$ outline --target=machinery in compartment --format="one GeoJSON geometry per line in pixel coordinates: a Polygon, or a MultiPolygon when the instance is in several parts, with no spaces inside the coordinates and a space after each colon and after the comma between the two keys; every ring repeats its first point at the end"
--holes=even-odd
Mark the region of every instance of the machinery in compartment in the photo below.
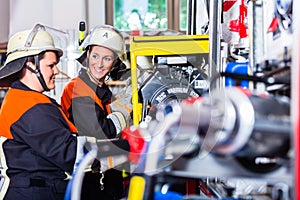
{"type": "Polygon", "coordinates": [[[170,103],[160,107],[156,110],[150,112],[151,119],[146,125],[143,121],[138,128],[126,131],[138,132],[142,135],[147,136],[147,143],[135,171],[138,177],[142,172],[146,182],[146,190],[144,199],[153,199],[157,195],[171,195],[167,192],[178,192],[185,195],[180,198],[193,199],[196,195],[200,198],[220,199],[224,198],[241,199],[291,199],[293,190],[293,179],[292,172],[293,168],[290,133],[291,127],[289,108],[289,102],[284,98],[252,93],[247,89],[234,87],[214,91],[199,98],[191,97],[179,103],[170,103]]]}

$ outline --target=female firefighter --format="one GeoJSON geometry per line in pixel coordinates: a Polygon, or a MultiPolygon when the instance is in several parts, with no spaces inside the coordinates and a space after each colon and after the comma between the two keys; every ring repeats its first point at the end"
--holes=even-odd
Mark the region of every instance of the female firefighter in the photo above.
{"type": "MultiPolygon", "coordinates": [[[[93,136],[99,139],[109,139],[116,138],[123,129],[131,124],[130,116],[131,106],[130,99],[122,99],[128,103],[123,103],[120,107],[120,100],[112,103],[112,93],[104,81],[111,72],[111,71],[120,68],[120,59],[125,52],[123,36],[118,30],[111,26],[107,25],[94,27],[82,43],[84,51],[81,56],[77,59],[83,66],[78,76],[72,79],[64,88],[61,98],[61,104],[68,117],[74,124],[77,127],[79,135],[89,136],[93,136]]],[[[94,162],[90,171],[85,173],[84,181],[82,191],[82,199],[93,199],[99,197],[103,199],[119,199],[124,196],[123,187],[123,183],[122,172],[117,169],[110,169],[102,173],[104,163],[94,162]],[[101,189],[99,181],[104,174],[104,189],[101,189]]],[[[112,168],[108,166],[105,168],[112,168]]]]}

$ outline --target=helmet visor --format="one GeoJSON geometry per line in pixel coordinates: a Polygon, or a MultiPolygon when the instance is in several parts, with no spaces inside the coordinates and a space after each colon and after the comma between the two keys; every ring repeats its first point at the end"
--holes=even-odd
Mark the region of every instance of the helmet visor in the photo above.
{"type": "Polygon", "coordinates": [[[14,81],[18,78],[16,72],[20,71],[24,65],[27,59],[26,57],[24,58],[20,58],[9,63],[5,65],[1,68],[0,69],[0,86],[3,87],[9,87],[13,81],[14,81]]]}

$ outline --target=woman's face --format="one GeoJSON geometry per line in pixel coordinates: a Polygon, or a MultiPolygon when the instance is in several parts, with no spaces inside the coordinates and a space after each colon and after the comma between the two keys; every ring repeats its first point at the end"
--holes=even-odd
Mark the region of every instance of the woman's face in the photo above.
{"type": "Polygon", "coordinates": [[[89,52],[88,58],[89,60],[89,68],[92,75],[100,81],[104,81],[105,80],[105,76],[108,74],[111,69],[114,62],[114,53],[110,49],[100,46],[93,46],[89,52]]]}
{"type": "Polygon", "coordinates": [[[46,52],[44,55],[43,59],[41,59],[39,63],[40,65],[41,74],[43,75],[45,82],[47,86],[50,90],[55,88],[55,77],[58,73],[59,75],[59,70],[57,67],[58,61],[55,53],[53,52],[46,52]]]}

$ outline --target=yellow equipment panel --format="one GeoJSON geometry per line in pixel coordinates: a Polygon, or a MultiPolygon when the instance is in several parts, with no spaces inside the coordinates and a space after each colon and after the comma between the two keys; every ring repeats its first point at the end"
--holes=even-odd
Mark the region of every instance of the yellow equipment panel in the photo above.
{"type": "Polygon", "coordinates": [[[208,35],[177,35],[175,36],[135,36],[131,38],[130,45],[130,64],[131,68],[132,88],[132,94],[133,116],[133,124],[138,125],[140,121],[141,117],[142,109],[142,105],[138,101],[138,89],[137,66],[137,62],[136,60],[138,56],[152,56],[175,55],[198,54],[209,54],[209,39],[208,35]]]}

